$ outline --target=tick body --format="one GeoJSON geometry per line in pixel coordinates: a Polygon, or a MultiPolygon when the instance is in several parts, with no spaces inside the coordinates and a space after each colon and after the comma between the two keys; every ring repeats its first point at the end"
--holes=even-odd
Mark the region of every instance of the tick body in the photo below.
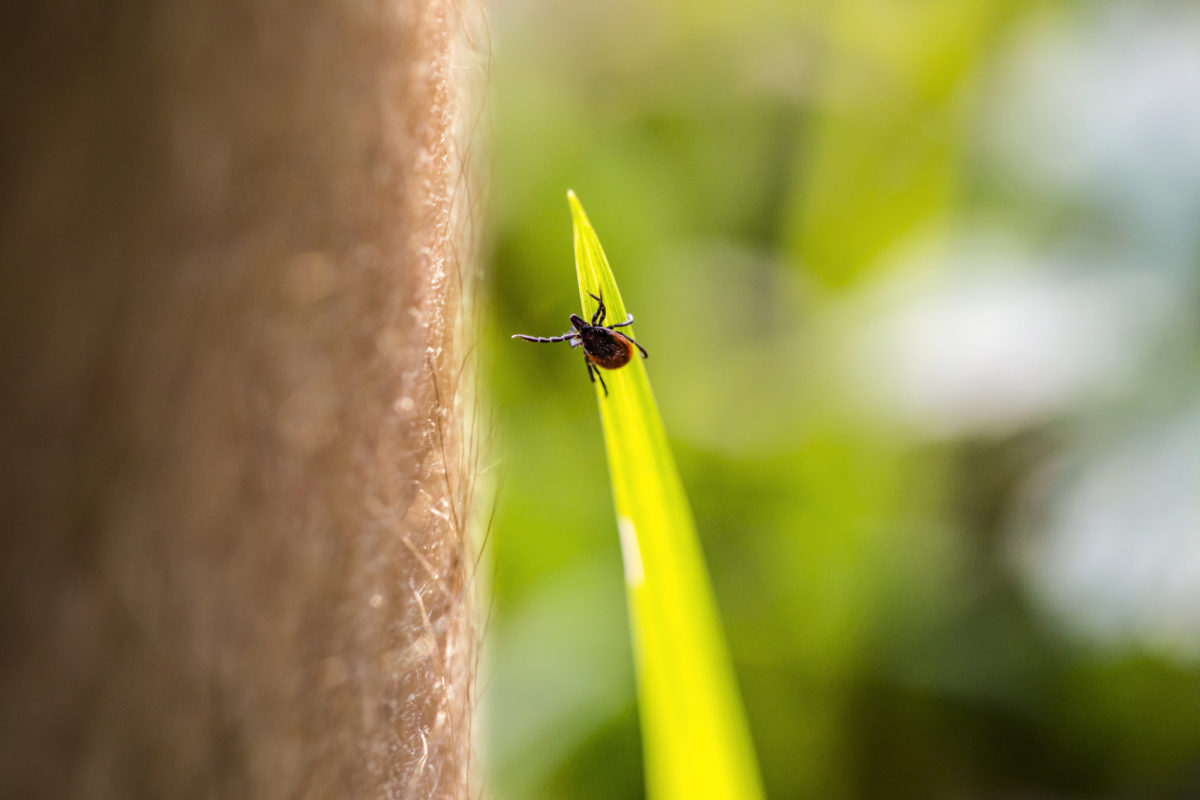
{"type": "Polygon", "coordinates": [[[626,365],[632,360],[635,346],[644,359],[649,357],[647,351],[631,337],[614,329],[632,324],[634,316],[630,313],[625,321],[611,325],[604,325],[606,310],[602,297],[590,294],[600,304],[589,322],[576,314],[571,314],[569,318],[575,330],[556,337],[538,337],[516,334],[512,338],[541,343],[568,342],[572,348],[583,346],[589,378],[594,382],[599,381],[607,397],[607,389],[599,369],[617,369],[626,365]]]}

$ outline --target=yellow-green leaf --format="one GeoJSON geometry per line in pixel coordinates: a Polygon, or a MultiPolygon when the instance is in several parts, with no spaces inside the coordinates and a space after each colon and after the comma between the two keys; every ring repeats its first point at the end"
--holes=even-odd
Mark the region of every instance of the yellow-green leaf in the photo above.
{"type": "MultiPolygon", "coordinates": [[[[607,397],[596,383],[623,555],[637,677],[648,796],[654,800],[753,799],[763,796],[754,753],[693,520],[653,396],[643,360],[636,356],[627,367],[603,373],[609,392],[607,397]]],[[[589,318],[598,306],[588,293],[602,296],[608,309],[608,322],[626,319],[626,309],[602,247],[575,194],[568,192],[574,231],[575,260],[582,304],[589,318]]],[[[620,329],[637,339],[632,328],[620,329]]],[[[644,343],[653,356],[653,343],[644,343]]]]}

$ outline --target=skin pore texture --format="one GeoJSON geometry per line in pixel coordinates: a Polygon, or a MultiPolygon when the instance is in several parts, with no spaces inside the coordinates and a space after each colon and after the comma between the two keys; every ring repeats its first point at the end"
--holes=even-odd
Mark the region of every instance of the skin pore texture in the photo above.
{"type": "Polygon", "coordinates": [[[0,96],[6,110],[0,133],[0,398],[0,502],[5,526],[0,563],[0,780],[6,796],[28,798],[457,798],[469,796],[472,683],[476,655],[472,587],[478,547],[467,537],[476,455],[473,372],[466,356],[474,274],[469,140],[481,54],[469,22],[478,9],[445,1],[312,4],[266,2],[76,2],[14,5],[0,29],[0,96]]]}

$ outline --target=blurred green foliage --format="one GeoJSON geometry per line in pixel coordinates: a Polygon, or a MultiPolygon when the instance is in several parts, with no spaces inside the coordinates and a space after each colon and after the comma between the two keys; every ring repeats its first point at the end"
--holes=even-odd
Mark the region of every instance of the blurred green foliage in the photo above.
{"type": "Polygon", "coordinates": [[[484,673],[486,795],[518,798],[640,797],[643,790],[620,556],[593,393],[577,354],[511,343],[509,333],[561,334],[576,303],[566,188],[584,197],[631,310],[705,550],[771,798],[1200,797],[1200,375],[1200,226],[1200,12],[1183,5],[950,2],[561,4],[513,0],[492,13],[493,311],[483,338],[496,412],[497,504],[490,540],[496,573],[484,673]]]}

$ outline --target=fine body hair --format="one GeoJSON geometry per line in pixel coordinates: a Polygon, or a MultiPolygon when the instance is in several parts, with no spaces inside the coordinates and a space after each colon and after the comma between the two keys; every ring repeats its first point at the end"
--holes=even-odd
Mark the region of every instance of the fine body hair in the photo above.
{"type": "Polygon", "coordinates": [[[1,13],[0,124],[0,438],[2,442],[0,591],[0,796],[28,798],[460,798],[470,795],[471,686],[476,655],[472,592],[476,551],[468,533],[476,449],[473,383],[466,329],[474,275],[469,135],[478,62],[462,0],[303,4],[254,0],[175,2],[15,2],[1,13]]]}

